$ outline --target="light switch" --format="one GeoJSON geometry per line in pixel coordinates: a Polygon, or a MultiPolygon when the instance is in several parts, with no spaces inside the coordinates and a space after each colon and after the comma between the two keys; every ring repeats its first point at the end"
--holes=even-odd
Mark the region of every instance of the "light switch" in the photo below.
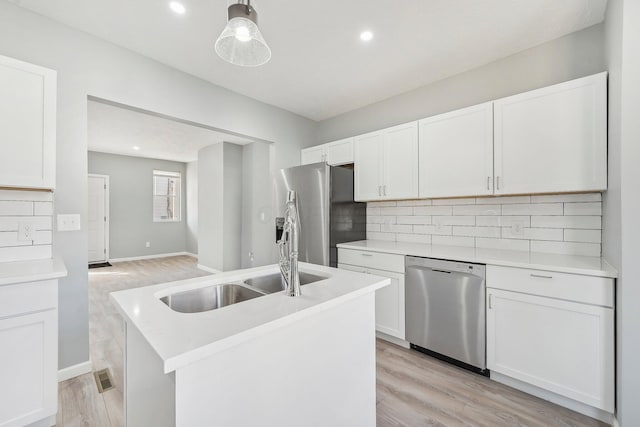
{"type": "Polygon", "coordinates": [[[81,229],[80,224],[80,214],[58,214],[57,217],[57,231],[77,231],[81,229]]]}

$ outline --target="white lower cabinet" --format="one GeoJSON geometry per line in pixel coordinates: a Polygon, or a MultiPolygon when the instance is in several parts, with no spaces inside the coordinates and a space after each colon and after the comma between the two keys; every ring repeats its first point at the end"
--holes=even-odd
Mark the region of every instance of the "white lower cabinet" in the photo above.
{"type": "MultiPolygon", "coordinates": [[[[609,298],[603,298],[602,305],[596,305],[556,298],[544,295],[536,295],[536,281],[541,282],[540,290],[551,284],[551,288],[571,290],[574,286],[569,279],[575,280],[581,276],[534,271],[527,275],[530,283],[522,282],[515,284],[519,292],[493,288],[492,284],[503,287],[510,287],[499,278],[513,275],[513,269],[508,268],[490,267],[487,273],[487,367],[492,371],[610,413],[614,412],[614,308],[604,306],[609,298]]],[[[613,284],[611,279],[603,279],[603,284],[607,289],[600,294],[612,294],[613,284]]],[[[594,278],[585,277],[586,282],[594,278]]]]}
{"type": "Polygon", "coordinates": [[[27,425],[55,415],[57,411],[57,349],[58,345],[57,280],[4,286],[0,287],[0,347],[0,377],[2,384],[0,391],[0,426],[5,427],[27,425]]]}
{"type": "Polygon", "coordinates": [[[338,258],[338,268],[391,278],[391,285],[376,291],[376,330],[390,336],[403,340],[405,339],[405,295],[404,257],[400,255],[378,253],[343,249],[339,249],[338,258]],[[381,270],[371,267],[372,265],[377,267],[386,266],[401,271],[393,271],[381,270]],[[353,264],[346,264],[342,262],[342,258],[353,264]]]}

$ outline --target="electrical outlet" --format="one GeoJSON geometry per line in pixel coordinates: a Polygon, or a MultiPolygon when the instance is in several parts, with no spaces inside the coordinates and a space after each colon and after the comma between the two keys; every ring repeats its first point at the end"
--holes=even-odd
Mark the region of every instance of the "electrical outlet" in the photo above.
{"type": "Polygon", "coordinates": [[[19,222],[18,229],[18,241],[33,241],[35,233],[35,225],[31,222],[19,222]]]}
{"type": "Polygon", "coordinates": [[[523,227],[523,223],[521,222],[514,222],[511,227],[511,231],[513,235],[518,236],[522,236],[524,233],[523,227]]]}
{"type": "Polygon", "coordinates": [[[146,242],[146,246],[148,249],[151,245],[150,242],[146,242]]]}

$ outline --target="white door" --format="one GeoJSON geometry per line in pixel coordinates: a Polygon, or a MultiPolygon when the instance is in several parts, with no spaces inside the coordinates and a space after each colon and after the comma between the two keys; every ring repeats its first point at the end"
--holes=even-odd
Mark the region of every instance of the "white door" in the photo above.
{"type": "Polygon", "coordinates": [[[382,199],[382,167],[383,145],[383,131],[379,131],[359,136],[355,138],[354,149],[355,162],[354,169],[354,180],[355,200],[359,201],[376,200],[382,199]]]}
{"type": "Polygon", "coordinates": [[[376,321],[376,330],[385,334],[404,340],[405,338],[405,295],[404,276],[403,274],[343,264],[339,264],[338,268],[363,273],[372,274],[378,276],[387,277],[391,279],[391,285],[383,288],[376,291],[375,307],[376,321]]]}
{"type": "Polygon", "coordinates": [[[104,262],[108,260],[108,237],[109,233],[108,226],[108,176],[98,175],[89,175],[88,208],[89,253],[89,263],[104,262]]]}
{"type": "Polygon", "coordinates": [[[0,187],[14,187],[51,189],[55,188],[56,120],[56,72],[51,70],[7,57],[0,56],[0,142],[0,187]]]}
{"type": "Polygon", "coordinates": [[[383,156],[384,160],[383,169],[383,186],[382,193],[384,199],[413,199],[418,198],[419,194],[418,187],[419,182],[418,167],[418,122],[413,122],[401,125],[390,128],[384,130],[384,141],[383,156]]]}
{"type": "Polygon", "coordinates": [[[599,74],[575,80],[494,101],[495,139],[495,164],[496,194],[523,194],[606,190],[607,183],[607,73],[599,74]]]}
{"type": "Polygon", "coordinates": [[[491,370],[612,413],[614,408],[614,309],[531,295],[487,288],[487,366],[491,370]]]}
{"type": "Polygon", "coordinates": [[[320,146],[312,147],[305,149],[301,150],[301,165],[316,163],[325,161],[326,159],[324,146],[320,146]]]}
{"type": "Polygon", "coordinates": [[[489,102],[475,106],[420,120],[419,125],[419,190],[421,198],[453,197],[487,195],[493,194],[493,103],[489,102]]]}

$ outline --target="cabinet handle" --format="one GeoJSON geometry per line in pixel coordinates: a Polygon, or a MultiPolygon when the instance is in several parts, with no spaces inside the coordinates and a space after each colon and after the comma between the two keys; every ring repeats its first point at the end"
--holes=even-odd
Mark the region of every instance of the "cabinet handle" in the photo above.
{"type": "Polygon", "coordinates": [[[553,279],[553,276],[549,276],[534,274],[530,274],[530,276],[534,278],[549,279],[553,279]]]}
{"type": "Polygon", "coordinates": [[[487,190],[490,190],[490,178],[488,175],[487,180],[487,190]]]}
{"type": "Polygon", "coordinates": [[[381,196],[382,196],[381,187],[382,186],[378,186],[378,195],[381,196]]]}
{"type": "Polygon", "coordinates": [[[496,181],[497,181],[496,188],[499,192],[500,188],[500,176],[497,176],[496,181]]]}
{"type": "Polygon", "coordinates": [[[373,255],[371,254],[363,253],[360,255],[368,257],[372,257],[373,255]]]}
{"type": "Polygon", "coordinates": [[[383,187],[383,195],[385,196],[387,195],[386,186],[385,184],[383,187]]]}
{"type": "Polygon", "coordinates": [[[488,299],[488,308],[491,309],[492,309],[492,294],[489,294],[488,299]]]}

